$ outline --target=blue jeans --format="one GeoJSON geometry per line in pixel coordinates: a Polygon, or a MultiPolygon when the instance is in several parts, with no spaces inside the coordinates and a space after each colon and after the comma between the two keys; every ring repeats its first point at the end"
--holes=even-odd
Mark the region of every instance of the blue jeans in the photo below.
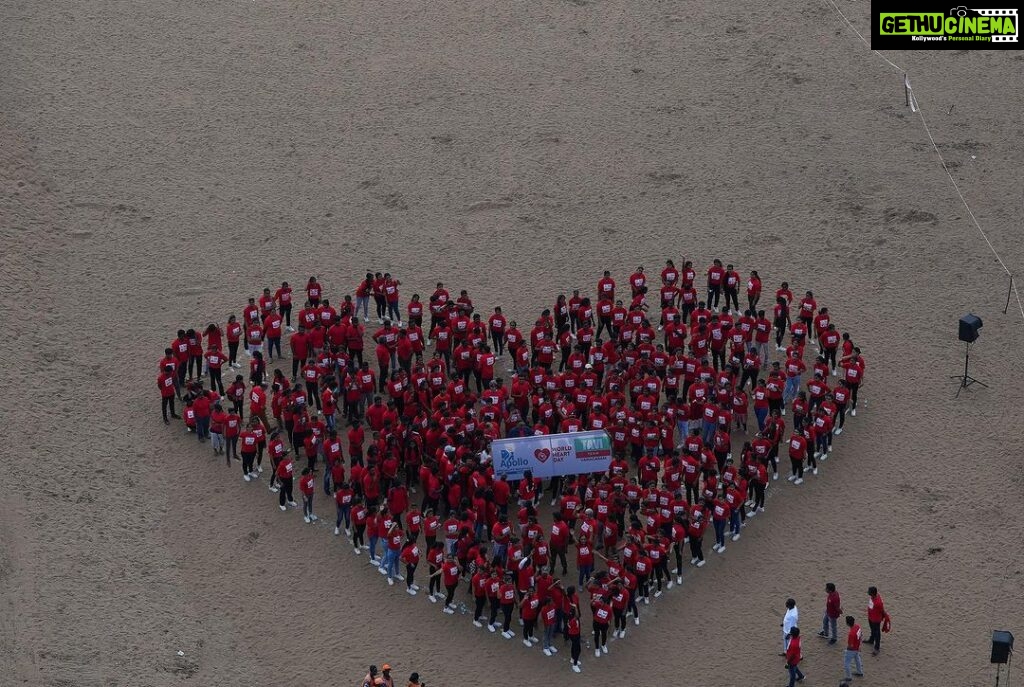
{"type": "Polygon", "coordinates": [[[850,667],[852,662],[858,674],[863,674],[863,666],[860,652],[847,649],[844,652],[844,664],[845,678],[850,681],[852,678],[850,667]]]}
{"type": "Polygon", "coordinates": [[[732,511],[730,521],[731,530],[732,534],[739,534],[741,527],[741,518],[739,509],[744,506],[741,504],[732,511]]]}
{"type": "Polygon", "coordinates": [[[502,561],[504,563],[506,557],[507,549],[507,544],[494,543],[492,547],[492,555],[493,559],[502,561]]]}
{"type": "Polygon", "coordinates": [[[342,522],[344,519],[346,529],[350,529],[350,514],[351,506],[339,506],[337,508],[337,512],[336,527],[340,528],[342,522]]]}
{"type": "Polygon", "coordinates": [[[710,422],[705,420],[703,423],[702,437],[705,444],[709,444],[710,443],[716,429],[716,422],[712,421],[710,422]]]}
{"type": "Polygon", "coordinates": [[[387,576],[390,578],[397,578],[399,571],[399,551],[388,548],[385,550],[384,557],[384,566],[387,572],[387,576]]]}
{"type": "Polygon", "coordinates": [[[793,377],[787,377],[785,384],[783,398],[784,396],[784,403],[788,405],[790,401],[791,401],[796,397],[800,387],[800,376],[793,377]]]}
{"type": "Polygon", "coordinates": [[[362,309],[362,316],[364,321],[368,319],[368,306],[370,298],[367,295],[366,297],[356,296],[355,314],[359,313],[360,309],[362,309]]]}
{"type": "Polygon", "coordinates": [[[584,565],[579,568],[578,587],[582,588],[584,584],[585,580],[589,578],[593,571],[593,565],[584,565]]]}
{"type": "Polygon", "coordinates": [[[677,420],[677,429],[679,436],[679,443],[683,443],[688,435],[688,420],[677,420]]]}
{"type": "Polygon", "coordinates": [[[828,635],[832,640],[837,639],[837,618],[830,618],[827,613],[823,613],[822,632],[828,635]]]}
{"type": "Polygon", "coordinates": [[[794,665],[788,667],[789,675],[789,687],[795,687],[795,683],[797,679],[803,680],[805,676],[800,670],[798,666],[794,665]]]}
{"type": "Polygon", "coordinates": [[[380,537],[374,536],[369,537],[369,552],[371,559],[377,558],[376,553],[376,547],[380,537]]]}

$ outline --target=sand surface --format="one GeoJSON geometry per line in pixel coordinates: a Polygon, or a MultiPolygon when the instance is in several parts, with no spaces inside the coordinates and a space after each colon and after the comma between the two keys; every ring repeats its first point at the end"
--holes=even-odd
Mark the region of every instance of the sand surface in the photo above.
{"type": "MultiPolygon", "coordinates": [[[[0,267],[4,296],[0,304],[0,432],[7,478],[0,506],[0,685],[354,684],[370,662],[391,661],[401,679],[417,668],[431,684],[550,684],[555,680],[616,684],[773,685],[785,679],[776,646],[783,599],[795,595],[811,630],[824,605],[823,582],[835,580],[849,608],[862,615],[867,585],[879,586],[895,621],[880,658],[867,658],[870,685],[992,685],[988,633],[1003,626],[1024,635],[1021,316],[1002,313],[1006,278],[966,215],[919,122],[904,106],[900,77],[862,45],[825,2],[633,3],[610,0],[475,3],[202,1],[53,3],[0,1],[0,267]],[[820,476],[796,493],[783,488],[737,543],[647,610],[642,626],[576,678],[565,663],[474,629],[468,620],[391,588],[328,532],[275,509],[264,488],[246,486],[179,429],[160,423],[153,366],[176,328],[223,319],[259,287],[319,274],[330,297],[349,293],[365,269],[387,269],[422,294],[439,279],[523,321],[575,286],[591,290],[603,268],[624,280],[633,267],[685,256],[703,266],[717,256],[801,291],[811,287],[861,345],[869,365],[865,404],[820,476]],[[971,371],[990,385],[952,400],[962,356],[955,320],[969,310],[986,320],[971,371]]],[[[889,55],[907,69],[941,151],[1009,270],[1021,271],[1023,62],[1013,53],[914,53],[889,55]]],[[[809,685],[837,684],[841,658],[809,636],[805,651],[809,685]]],[[[867,32],[868,3],[837,0],[861,31],[867,32]]]]}

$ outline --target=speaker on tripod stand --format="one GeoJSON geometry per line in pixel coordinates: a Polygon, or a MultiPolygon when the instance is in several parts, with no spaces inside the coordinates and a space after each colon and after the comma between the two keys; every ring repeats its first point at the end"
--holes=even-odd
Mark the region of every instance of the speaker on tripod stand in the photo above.
{"type": "Polygon", "coordinates": [[[965,342],[965,354],[964,371],[963,375],[954,375],[950,377],[961,381],[956,396],[958,398],[961,391],[968,388],[971,384],[977,384],[987,388],[987,385],[974,378],[969,375],[969,357],[970,345],[978,339],[979,335],[979,330],[983,325],[981,318],[972,314],[968,314],[960,318],[959,323],[958,336],[959,340],[965,342]]]}
{"type": "MultiPolygon", "coordinates": [[[[1001,670],[1003,666],[1009,664],[1012,656],[1014,639],[1013,634],[1007,631],[993,631],[991,655],[990,662],[997,665],[996,682],[996,687],[999,687],[1001,670]]],[[[1007,683],[1009,678],[1009,667],[1007,667],[1007,683]]]]}

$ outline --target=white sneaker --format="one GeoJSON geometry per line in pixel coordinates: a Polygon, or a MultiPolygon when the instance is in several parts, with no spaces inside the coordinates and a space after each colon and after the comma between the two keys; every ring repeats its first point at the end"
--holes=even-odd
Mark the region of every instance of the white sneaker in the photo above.
{"type": "Polygon", "coordinates": [[[683,583],[683,579],[681,575],[678,575],[676,579],[676,584],[678,585],[682,585],[683,583]]]}
{"type": "Polygon", "coordinates": [[[839,427],[841,428],[836,428],[833,434],[837,436],[843,433],[843,428],[839,427]]]}
{"type": "Polygon", "coordinates": [[[502,637],[506,639],[511,639],[514,637],[514,633],[510,631],[503,631],[502,633],[502,637]]]}
{"type": "Polygon", "coordinates": [[[454,610],[447,606],[446,606],[442,609],[445,614],[454,614],[454,610]]]}
{"type": "Polygon", "coordinates": [[[571,669],[576,673],[580,673],[581,672],[581,668],[580,664],[576,663],[575,663],[571,665],[571,669]]]}
{"type": "Polygon", "coordinates": [[[731,540],[734,542],[740,539],[740,535],[741,534],[737,533],[732,536],[731,540]]]}
{"type": "Polygon", "coordinates": [[[394,581],[391,577],[387,577],[387,582],[389,586],[393,586],[394,585],[394,581]]]}
{"type": "Polygon", "coordinates": [[[244,481],[248,482],[251,481],[252,477],[251,479],[250,475],[246,474],[247,475],[243,475],[243,477],[244,481]]]}
{"type": "Polygon", "coordinates": [[[552,646],[550,646],[549,649],[553,655],[558,653],[558,649],[556,647],[552,646]]]}
{"type": "Polygon", "coordinates": [[[438,601],[437,600],[434,594],[430,594],[427,598],[431,603],[435,603],[438,601]]]}
{"type": "Polygon", "coordinates": [[[415,591],[419,591],[420,589],[419,585],[413,584],[412,583],[411,588],[415,591]]]}
{"type": "Polygon", "coordinates": [[[285,511],[287,510],[286,506],[282,505],[279,506],[281,511],[285,511]]]}
{"type": "Polygon", "coordinates": [[[635,616],[634,619],[635,626],[640,624],[640,620],[639,616],[635,616]]]}
{"type": "Polygon", "coordinates": [[[812,474],[817,475],[818,475],[818,468],[813,468],[812,473],[812,474]]]}
{"type": "Polygon", "coordinates": [[[705,565],[706,561],[705,560],[701,560],[697,563],[697,567],[702,567],[705,565]]]}
{"type": "Polygon", "coordinates": [[[474,626],[478,628],[482,628],[483,626],[482,622],[478,620],[474,620],[473,623],[474,626]]]}
{"type": "MultiPolygon", "coordinates": [[[[830,454],[833,450],[833,446],[830,445],[827,450],[827,453],[830,454]]],[[[827,456],[824,457],[827,458],[827,456]]]]}
{"type": "Polygon", "coordinates": [[[779,476],[777,472],[776,471],[773,475],[773,480],[778,480],[779,476]]]}
{"type": "Polygon", "coordinates": [[[654,597],[657,598],[659,598],[663,593],[663,592],[659,590],[654,593],[654,597]]]}
{"type": "Polygon", "coordinates": [[[747,518],[751,518],[755,516],[756,515],[756,511],[749,511],[745,514],[747,518]]]}
{"type": "Polygon", "coordinates": [[[718,552],[720,554],[725,553],[723,552],[727,549],[726,548],[724,545],[719,547],[718,552]]]}
{"type": "Polygon", "coordinates": [[[338,536],[340,532],[339,528],[335,526],[334,531],[334,536],[338,536]]]}
{"type": "Polygon", "coordinates": [[[550,502],[550,506],[553,507],[556,505],[556,499],[552,498],[550,502]]]}
{"type": "Polygon", "coordinates": [[[523,639],[522,642],[527,648],[532,648],[532,646],[531,642],[527,639],[523,639]]]}
{"type": "Polygon", "coordinates": [[[695,565],[697,563],[698,559],[697,557],[693,557],[691,560],[691,565],[695,565]]]}
{"type": "Polygon", "coordinates": [[[369,560],[369,564],[371,565],[378,566],[379,568],[380,563],[379,559],[374,556],[371,553],[371,556],[369,560]]]}
{"type": "Polygon", "coordinates": [[[269,491],[273,493],[277,493],[279,492],[279,488],[275,486],[271,486],[270,488],[269,486],[269,491]]]}
{"type": "Polygon", "coordinates": [[[595,653],[595,658],[599,658],[601,656],[601,652],[600,648],[595,648],[594,655],[595,653]]]}
{"type": "Polygon", "coordinates": [[[364,550],[368,551],[369,549],[369,545],[367,544],[362,544],[361,547],[364,550]]]}
{"type": "Polygon", "coordinates": [[[304,522],[308,524],[311,522],[309,516],[304,516],[304,522]]]}
{"type": "Polygon", "coordinates": [[[261,466],[257,466],[256,468],[256,472],[259,474],[262,474],[263,470],[261,466]]]}
{"type": "Polygon", "coordinates": [[[602,645],[601,650],[604,654],[607,654],[609,650],[607,646],[608,645],[602,645]]]}
{"type": "Polygon", "coordinates": [[[672,580],[669,580],[667,583],[667,589],[669,589],[669,590],[673,588],[674,584],[672,580]]]}
{"type": "Polygon", "coordinates": [[[626,637],[626,633],[625,629],[619,631],[619,637],[620,639],[624,639],[626,637]]]}
{"type": "Polygon", "coordinates": [[[783,408],[781,412],[782,417],[783,416],[786,416],[786,412],[787,412],[785,408],[783,408]]]}
{"type": "Polygon", "coordinates": [[[758,510],[759,513],[764,513],[765,510],[764,507],[759,507],[758,510]]]}
{"type": "Polygon", "coordinates": [[[489,624],[487,626],[488,631],[492,633],[496,632],[496,628],[493,625],[489,624]]]}
{"type": "Polygon", "coordinates": [[[293,507],[293,508],[298,507],[298,503],[294,501],[288,501],[287,504],[288,506],[293,507]]]}
{"type": "Polygon", "coordinates": [[[551,649],[545,648],[543,650],[544,655],[549,657],[553,655],[552,654],[550,650],[551,649]]]}
{"type": "Polygon", "coordinates": [[[362,550],[358,547],[355,547],[354,550],[355,555],[360,555],[362,554],[362,550]]]}
{"type": "Polygon", "coordinates": [[[383,575],[387,575],[387,570],[385,567],[381,566],[379,567],[378,568],[378,572],[383,575]]]}
{"type": "Polygon", "coordinates": [[[805,481],[801,478],[797,478],[794,482],[795,485],[799,485],[803,483],[805,481]]]}
{"type": "Polygon", "coordinates": [[[536,644],[540,642],[540,639],[535,636],[533,636],[529,637],[529,639],[532,644],[536,644]]]}
{"type": "Polygon", "coordinates": [[[854,417],[856,417],[856,408],[855,408],[851,410],[851,415],[854,417]]]}
{"type": "Polygon", "coordinates": [[[410,596],[414,596],[417,595],[417,591],[411,587],[407,587],[406,591],[410,596]]]}
{"type": "Polygon", "coordinates": [[[310,521],[313,522],[317,521],[320,518],[314,514],[310,514],[310,521]]]}
{"type": "Polygon", "coordinates": [[[645,597],[644,596],[643,601],[645,605],[649,605],[650,604],[650,600],[649,597],[645,597]]]}
{"type": "Polygon", "coordinates": [[[351,532],[349,528],[347,526],[345,529],[346,536],[351,536],[351,532]]]}

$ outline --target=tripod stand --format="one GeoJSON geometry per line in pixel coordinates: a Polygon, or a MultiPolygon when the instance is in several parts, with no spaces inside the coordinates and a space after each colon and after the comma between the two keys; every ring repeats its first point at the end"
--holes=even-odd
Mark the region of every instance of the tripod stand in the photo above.
{"type": "Polygon", "coordinates": [[[960,379],[961,383],[956,394],[955,398],[959,397],[960,392],[967,388],[972,384],[976,383],[988,389],[988,385],[968,375],[969,359],[969,354],[970,342],[966,342],[965,356],[964,371],[963,375],[954,375],[950,378],[960,379]]]}

